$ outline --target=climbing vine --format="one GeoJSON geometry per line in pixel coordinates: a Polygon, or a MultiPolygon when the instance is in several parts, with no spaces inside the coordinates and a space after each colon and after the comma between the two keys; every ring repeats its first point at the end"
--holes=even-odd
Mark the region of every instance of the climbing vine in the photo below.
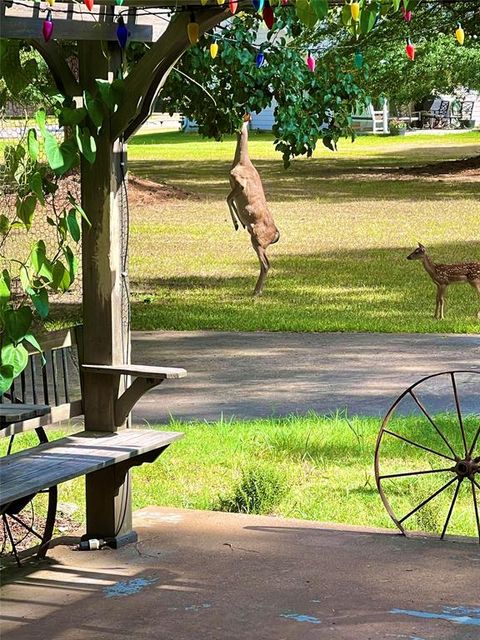
{"type": "MultiPolygon", "coordinates": [[[[121,98],[122,80],[115,80],[112,84],[98,79],[94,92],[83,91],[83,107],[77,107],[71,99],[60,95],[44,95],[46,105],[38,109],[34,115],[34,123],[27,127],[23,136],[13,144],[6,144],[3,150],[3,188],[16,195],[14,210],[0,213],[0,258],[2,262],[0,277],[0,393],[6,393],[13,381],[26,367],[28,360],[28,344],[41,351],[33,329],[35,316],[44,321],[49,313],[49,297],[53,294],[67,292],[77,276],[78,262],[74,248],[81,240],[82,219],[88,226],[88,216],[72,193],[68,191],[65,205],[58,211],[54,203],[45,214],[46,198],[53,196],[61,187],[65,176],[79,165],[81,156],[93,165],[96,155],[96,139],[109,115],[115,111],[121,98]],[[7,256],[4,250],[10,236],[21,232],[28,236],[30,248],[25,258],[7,256]],[[47,215],[46,221],[53,229],[55,237],[54,247],[48,250],[44,239],[30,236],[37,215],[47,215]],[[51,130],[55,121],[63,132],[63,140],[58,140],[51,130]]],[[[3,39],[0,43],[2,58],[3,101],[6,94],[16,95],[29,85],[21,80],[37,70],[36,62],[30,58],[22,64],[20,43],[3,39]]]]}

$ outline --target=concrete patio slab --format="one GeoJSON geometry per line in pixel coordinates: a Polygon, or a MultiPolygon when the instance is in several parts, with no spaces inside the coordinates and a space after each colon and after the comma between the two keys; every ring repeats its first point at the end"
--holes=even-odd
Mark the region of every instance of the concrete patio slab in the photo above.
{"type": "Polygon", "coordinates": [[[270,517],[181,510],[149,507],[136,513],[135,520],[140,542],[117,551],[78,552],[65,545],[54,546],[47,563],[15,570],[2,590],[2,640],[179,640],[367,640],[372,639],[447,640],[477,640],[480,636],[480,555],[476,544],[469,542],[441,542],[420,538],[406,539],[392,533],[270,517]]]}
{"type": "MultiPolygon", "coordinates": [[[[154,365],[180,366],[188,370],[188,378],[167,383],[147,393],[138,404],[134,413],[135,422],[165,423],[170,415],[183,420],[199,419],[212,420],[234,416],[242,418],[281,416],[291,413],[306,414],[310,409],[323,414],[345,409],[350,415],[384,415],[395,398],[408,386],[424,376],[445,370],[480,368],[480,336],[476,335],[324,333],[319,334],[271,333],[242,333],[197,331],[193,332],[136,332],[133,337],[133,361],[154,365]]],[[[447,399],[444,389],[433,390],[428,407],[434,413],[454,408],[451,393],[447,399]]],[[[463,411],[479,412],[478,395],[471,393],[464,398],[463,411]]]]}

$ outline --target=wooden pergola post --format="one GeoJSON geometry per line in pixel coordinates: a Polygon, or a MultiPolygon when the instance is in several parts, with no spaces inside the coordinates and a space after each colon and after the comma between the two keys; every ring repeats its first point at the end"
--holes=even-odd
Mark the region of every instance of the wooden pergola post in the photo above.
{"type": "MultiPolygon", "coordinates": [[[[130,71],[124,82],[124,100],[102,125],[100,132],[94,132],[97,150],[94,163],[90,164],[82,158],[81,169],[82,205],[92,225],[83,224],[82,254],[83,264],[83,359],[86,364],[111,365],[129,364],[130,360],[130,332],[126,318],[129,314],[126,257],[127,215],[126,206],[126,141],[149,117],[157,96],[175,63],[190,45],[187,34],[187,25],[190,19],[189,5],[195,6],[199,4],[188,0],[183,5],[185,10],[173,15],[165,31],[130,71]]],[[[39,51],[45,60],[60,91],[79,102],[85,89],[95,90],[95,79],[113,80],[117,77],[121,62],[120,51],[116,36],[113,0],[100,0],[111,7],[101,7],[101,20],[96,23],[62,19],[56,27],[56,38],[77,42],[79,77],[78,81],[67,64],[61,47],[54,41],[46,43],[39,39],[39,16],[37,7],[32,18],[7,15],[5,0],[0,0],[0,12],[2,19],[2,37],[25,39],[39,51]]],[[[86,479],[87,537],[108,538],[114,547],[133,539],[129,477],[115,466],[89,474],[86,479]]],[[[113,432],[126,426],[115,419],[115,403],[121,391],[119,376],[106,376],[91,372],[84,374],[83,387],[85,430],[113,432]]],[[[196,12],[200,35],[230,16],[229,10],[215,4],[196,12]]],[[[154,30],[147,25],[137,25],[128,20],[132,40],[145,41],[154,30]]],[[[141,5],[154,9],[178,5],[167,0],[142,0],[141,5]]],[[[125,0],[122,9],[138,4],[138,0],[125,0]]],[[[57,0],[57,5],[66,4],[57,0]]]]}

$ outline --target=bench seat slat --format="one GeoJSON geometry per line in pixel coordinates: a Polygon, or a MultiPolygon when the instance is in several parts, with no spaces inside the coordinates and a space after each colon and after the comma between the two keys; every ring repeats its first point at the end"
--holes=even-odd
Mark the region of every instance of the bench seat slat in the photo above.
{"type": "Polygon", "coordinates": [[[113,365],[103,365],[83,364],[82,369],[87,373],[112,374],[122,375],[123,374],[138,377],[158,379],[172,379],[183,378],[188,374],[184,368],[148,366],[131,364],[113,365]]]}
{"type": "Polygon", "coordinates": [[[177,432],[165,432],[150,430],[127,429],[114,433],[86,431],[35,447],[0,459],[0,504],[4,504],[82,475],[87,474],[148,452],[160,449],[181,438],[184,434],[177,432]]]}

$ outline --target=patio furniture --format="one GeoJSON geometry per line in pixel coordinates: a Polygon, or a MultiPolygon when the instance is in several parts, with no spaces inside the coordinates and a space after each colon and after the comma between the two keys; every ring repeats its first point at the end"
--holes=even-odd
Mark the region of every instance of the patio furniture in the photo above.
{"type": "MultiPolygon", "coordinates": [[[[60,423],[83,415],[83,399],[81,390],[85,376],[99,377],[106,376],[112,377],[119,392],[114,407],[114,420],[116,425],[123,424],[135,403],[146,391],[166,380],[185,377],[185,369],[126,365],[117,366],[82,365],[81,330],[56,331],[43,340],[44,355],[32,350],[29,359],[29,365],[15,385],[2,399],[3,403],[0,407],[0,421],[1,435],[10,438],[6,455],[0,461],[0,504],[4,531],[18,565],[23,554],[22,543],[28,535],[39,543],[36,555],[41,558],[45,556],[53,534],[57,504],[57,485],[70,479],[85,475],[88,495],[90,482],[118,492],[132,466],[154,461],[171,443],[182,437],[182,433],[151,430],[138,430],[129,428],[114,432],[103,429],[83,431],[49,442],[44,426],[60,423]],[[35,443],[26,445],[21,435],[30,429],[35,432],[35,443]],[[135,381],[122,391],[121,380],[123,376],[133,377],[135,381]],[[40,397],[45,404],[37,404],[40,397]]],[[[114,548],[137,538],[135,532],[131,531],[131,522],[117,522],[117,529],[105,542],[114,548]]],[[[87,522],[89,509],[98,510],[97,518],[102,519],[103,509],[108,517],[108,505],[102,501],[102,496],[99,492],[87,505],[87,522]]],[[[124,504],[123,512],[128,515],[128,504],[124,504]]],[[[87,531],[87,538],[96,537],[91,531],[87,531]]],[[[128,499],[120,493],[118,499],[128,499]]]]}
{"type": "Polygon", "coordinates": [[[450,102],[441,100],[438,108],[427,111],[421,111],[421,120],[423,128],[442,128],[450,124],[450,117],[448,114],[450,102]]]}

